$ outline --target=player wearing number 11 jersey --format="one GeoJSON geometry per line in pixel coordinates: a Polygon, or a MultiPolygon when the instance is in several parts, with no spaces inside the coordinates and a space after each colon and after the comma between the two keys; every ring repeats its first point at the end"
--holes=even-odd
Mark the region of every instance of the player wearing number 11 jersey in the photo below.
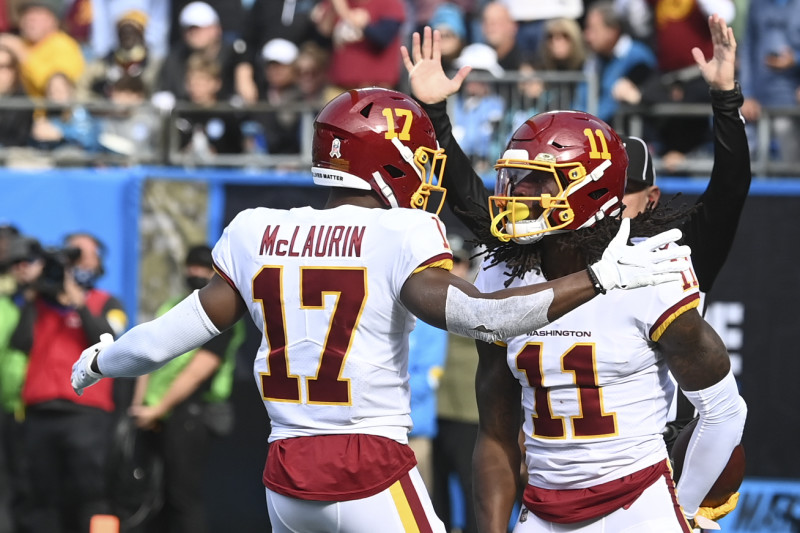
{"type": "Polygon", "coordinates": [[[634,246],[627,245],[627,225],[595,264],[557,281],[485,294],[450,272],[452,255],[432,197],[443,192],[439,180],[446,158],[437,144],[429,118],[409,96],[385,89],[346,91],[328,104],[315,119],[312,174],[316,184],[332,187],[325,209],[251,209],[238,214],[212,250],[217,276],[206,286],[154,321],[137,326],[110,346],[105,340],[84,352],[73,368],[72,385],[78,393],[104,376],[128,376],[146,373],[211,338],[247,312],[264,336],[252,370],[272,424],[271,445],[263,476],[272,528],[278,532],[445,531],[436,517],[406,439],[412,422],[409,415],[408,337],[416,316],[437,327],[490,342],[534,330],[593,298],[599,290],[645,286],[677,279],[686,247],[662,248],[680,236],[671,231],[634,246]]]}

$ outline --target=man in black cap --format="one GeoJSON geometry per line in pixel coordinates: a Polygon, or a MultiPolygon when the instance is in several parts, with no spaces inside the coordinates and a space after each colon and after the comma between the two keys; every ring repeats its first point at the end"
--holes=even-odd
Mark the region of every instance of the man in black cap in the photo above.
{"type": "Polygon", "coordinates": [[[631,136],[621,136],[629,159],[625,192],[623,202],[625,206],[623,216],[631,218],[642,212],[650,205],[657,205],[661,195],[661,190],[655,183],[655,172],[653,166],[652,158],[647,145],[643,139],[631,136]]]}
{"type": "MultiPolygon", "coordinates": [[[[683,242],[691,247],[693,265],[701,293],[708,294],[731,249],[742,210],[750,188],[751,172],[749,152],[744,122],[739,110],[743,102],[740,86],[734,79],[736,40],[728,39],[728,44],[715,48],[715,57],[718,53],[722,56],[714,69],[704,69],[703,74],[709,84],[713,115],[714,149],[714,162],[708,186],[696,202],[697,208],[680,227],[683,234],[683,242]]],[[[661,190],[656,184],[652,158],[645,142],[637,137],[623,137],[629,160],[625,193],[623,200],[625,207],[623,217],[634,217],[649,207],[655,207],[660,200],[661,190]]],[[[694,408],[680,392],[678,396],[676,419],[668,424],[663,437],[670,448],[680,430],[694,417],[694,408]]]]}

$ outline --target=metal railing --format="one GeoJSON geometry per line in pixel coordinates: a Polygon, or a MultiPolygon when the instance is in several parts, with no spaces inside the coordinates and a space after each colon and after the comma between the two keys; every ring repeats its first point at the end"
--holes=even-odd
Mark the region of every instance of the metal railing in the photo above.
{"type": "MultiPolygon", "coordinates": [[[[81,107],[97,120],[134,111],[144,111],[157,115],[160,126],[157,134],[160,140],[155,151],[135,150],[127,154],[116,153],[112,150],[87,151],[71,148],[44,150],[27,147],[0,147],[0,161],[7,164],[41,166],[63,166],[130,165],[145,164],[175,166],[222,166],[226,167],[303,169],[310,165],[313,120],[320,106],[297,104],[277,107],[262,102],[247,107],[222,104],[207,108],[180,101],[170,110],[159,109],[148,103],[136,106],[121,106],[105,100],[96,100],[69,105],[17,97],[0,99],[0,121],[5,110],[30,110],[37,114],[64,111],[81,107]],[[181,152],[176,120],[197,113],[209,112],[235,116],[241,121],[252,120],[260,114],[273,112],[298,113],[300,150],[295,154],[246,153],[222,154],[201,157],[196,154],[181,152]]],[[[598,80],[581,72],[544,72],[526,73],[509,71],[499,79],[486,72],[473,72],[468,79],[486,82],[493,93],[502,97],[505,104],[505,117],[493,130],[493,143],[504,146],[510,135],[521,123],[520,117],[551,110],[573,108],[576,87],[585,82],[587,89],[587,112],[596,112],[598,101],[598,80]],[[529,90],[533,82],[541,85],[539,92],[529,90]]],[[[800,122],[800,107],[763,107],[761,119],[754,125],[758,144],[752,156],[753,174],[761,176],[798,175],[797,165],[771,158],[770,148],[773,138],[773,120],[778,117],[796,117],[800,122]]],[[[665,103],[645,106],[621,106],[612,124],[620,132],[645,137],[645,124],[664,117],[712,117],[709,104],[677,104],[665,103]]],[[[671,171],[677,174],[708,176],[714,161],[709,152],[709,156],[689,157],[671,171]]],[[[655,157],[654,162],[657,171],[666,170],[662,160],[655,157]]]]}
{"type": "MultiPolygon", "coordinates": [[[[796,162],[778,160],[771,156],[771,148],[773,144],[773,122],[776,118],[791,117],[796,118],[800,123],[800,105],[789,107],[761,107],[761,118],[754,123],[756,140],[755,146],[751,146],[751,168],[754,175],[764,177],[797,176],[800,171],[796,162]]],[[[690,104],[664,103],[645,106],[622,106],[615,117],[613,127],[630,135],[643,137],[645,122],[665,117],[708,117],[710,128],[712,113],[710,104],[690,104]]],[[[705,157],[690,157],[671,171],[676,174],[698,174],[708,176],[713,166],[713,153],[705,157]]],[[[666,169],[661,158],[654,158],[654,164],[657,171],[666,169]]]]}

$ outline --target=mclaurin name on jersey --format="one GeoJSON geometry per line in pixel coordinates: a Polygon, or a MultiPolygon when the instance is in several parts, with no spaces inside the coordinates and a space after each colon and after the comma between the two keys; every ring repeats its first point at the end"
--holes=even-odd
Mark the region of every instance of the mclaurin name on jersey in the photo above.
{"type": "Polygon", "coordinates": [[[265,229],[260,246],[259,255],[299,257],[360,257],[366,226],[350,226],[338,225],[334,226],[314,225],[307,228],[295,226],[281,230],[281,225],[272,226],[268,225],[265,229]]]}

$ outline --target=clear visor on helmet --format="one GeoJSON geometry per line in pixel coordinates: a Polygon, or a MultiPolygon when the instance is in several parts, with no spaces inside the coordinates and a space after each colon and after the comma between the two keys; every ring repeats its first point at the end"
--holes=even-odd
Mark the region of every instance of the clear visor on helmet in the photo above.
{"type": "Polygon", "coordinates": [[[411,207],[424,210],[438,215],[443,206],[446,193],[446,189],[441,186],[447,157],[441,147],[436,150],[421,146],[414,153],[413,163],[421,180],[421,185],[411,198],[411,207]]]}
{"type": "Polygon", "coordinates": [[[540,161],[509,159],[499,159],[495,167],[498,171],[494,195],[489,197],[489,207],[492,218],[491,231],[494,236],[503,241],[514,239],[520,242],[529,242],[526,238],[560,230],[569,224],[574,218],[574,213],[568,202],[568,193],[573,183],[586,175],[583,166],[577,163],[558,164],[540,161]],[[525,196],[514,194],[514,188],[527,178],[541,180],[544,176],[551,177],[558,189],[554,195],[542,193],[537,196],[525,196]],[[568,182],[565,190],[562,180],[565,175],[568,182]]]}

